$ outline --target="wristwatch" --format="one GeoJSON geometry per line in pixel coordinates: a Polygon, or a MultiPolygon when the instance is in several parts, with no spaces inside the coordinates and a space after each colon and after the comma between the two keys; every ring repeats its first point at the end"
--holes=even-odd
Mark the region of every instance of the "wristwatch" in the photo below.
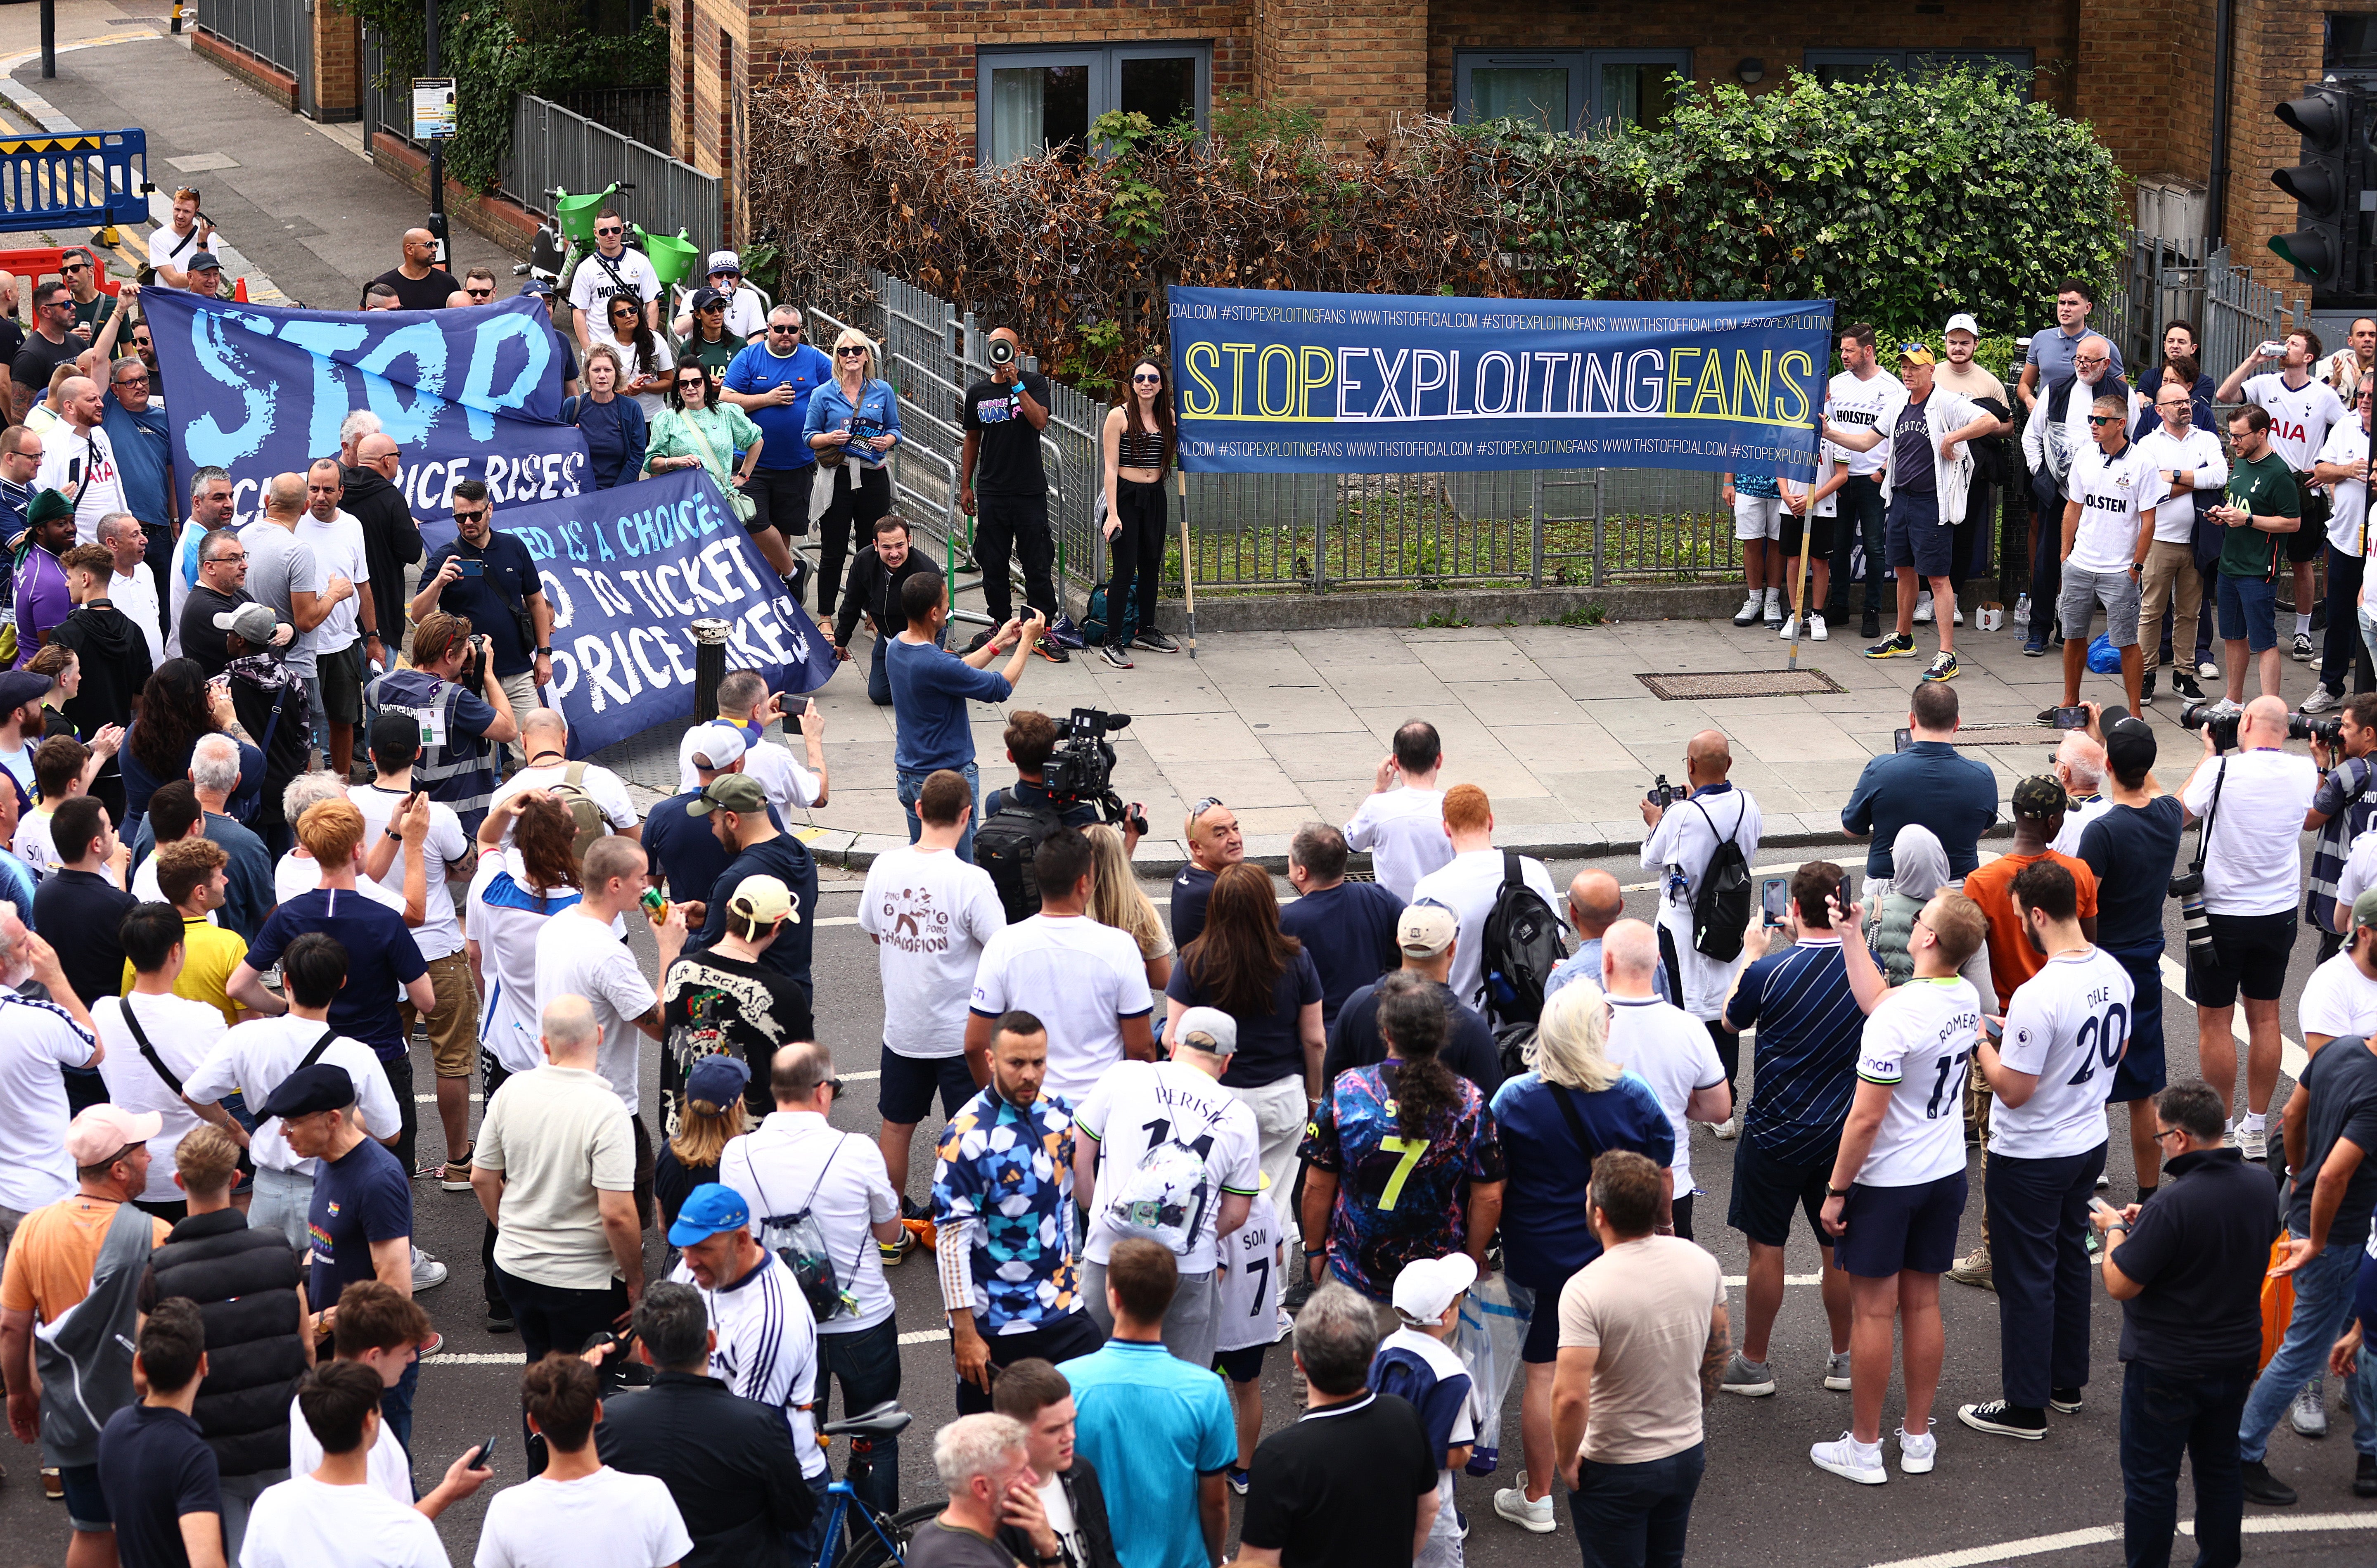
{"type": "Polygon", "coordinates": [[[391,841],[401,843],[402,839],[402,833],[393,826],[384,830],[384,837],[391,841]]]}
{"type": "Polygon", "coordinates": [[[1834,1188],[1827,1183],[1825,1191],[1828,1198],[1838,1198],[1845,1199],[1850,1195],[1850,1190],[1837,1189],[1834,1188]]]}
{"type": "Polygon", "coordinates": [[[551,657],[553,651],[549,645],[536,649],[537,656],[551,657]]]}

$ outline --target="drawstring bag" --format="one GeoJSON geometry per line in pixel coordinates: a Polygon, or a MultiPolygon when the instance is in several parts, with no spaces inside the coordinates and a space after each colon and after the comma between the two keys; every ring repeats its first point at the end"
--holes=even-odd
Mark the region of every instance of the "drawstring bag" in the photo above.
{"type": "Polygon", "coordinates": [[[2108,632],[2099,634],[2087,645],[2086,666],[2091,673],[2105,674],[2119,674],[2121,669],[2120,652],[2113,645],[2108,632]]]}
{"type": "MultiPolygon", "coordinates": [[[[839,1138],[802,1208],[791,1215],[768,1215],[761,1216],[759,1239],[764,1249],[775,1254],[792,1274],[818,1323],[858,1313],[855,1296],[843,1288],[820,1221],[814,1215],[813,1203],[825,1177],[850,1135],[839,1138]]],[[[757,1165],[747,1156],[746,1164],[767,1208],[775,1207],[759,1182],[757,1165]]],[[[854,1258],[850,1271],[854,1283],[858,1260],[854,1258]]]]}

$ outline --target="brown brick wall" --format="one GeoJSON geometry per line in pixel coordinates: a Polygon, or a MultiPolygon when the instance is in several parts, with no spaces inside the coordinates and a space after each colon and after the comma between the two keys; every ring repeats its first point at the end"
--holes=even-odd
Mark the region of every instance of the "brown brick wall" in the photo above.
{"type": "Polygon", "coordinates": [[[2213,48],[2216,28],[2216,0],[2081,0],[2074,97],[2102,142],[2132,178],[2170,174],[2201,186],[2206,182],[2212,160],[2213,48]]]}
{"type": "Polygon", "coordinates": [[[336,0],[317,0],[313,15],[313,76],[317,119],[327,122],[351,122],[361,117],[363,79],[359,20],[336,0]]]}

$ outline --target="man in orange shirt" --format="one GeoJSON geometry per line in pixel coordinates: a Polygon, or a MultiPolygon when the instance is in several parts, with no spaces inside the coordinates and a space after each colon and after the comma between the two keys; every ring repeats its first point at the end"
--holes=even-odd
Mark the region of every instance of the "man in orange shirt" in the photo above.
{"type": "MultiPolygon", "coordinates": [[[[2044,965],[2048,955],[2035,944],[2013,897],[2012,881],[2025,867],[2048,858],[2070,869],[2078,891],[2078,910],[2083,935],[2093,943],[2096,926],[2097,895],[2095,873],[2084,861],[2049,847],[2061,829],[2071,799],[2058,777],[2049,774],[2024,778],[2013,787],[2012,803],[2015,839],[2010,851],[1978,867],[1965,879],[1964,892],[1982,909],[1987,924],[1987,944],[2001,1017],[2011,1003],[2013,991],[2044,965]]],[[[1994,1289],[1986,1205],[1980,1244],[1950,1270],[1950,1277],[1961,1283],[1994,1289]]],[[[1979,1143],[1986,1148],[1989,1134],[1990,1096],[1977,1071],[1969,1079],[1973,1124],[1979,1143]]]]}

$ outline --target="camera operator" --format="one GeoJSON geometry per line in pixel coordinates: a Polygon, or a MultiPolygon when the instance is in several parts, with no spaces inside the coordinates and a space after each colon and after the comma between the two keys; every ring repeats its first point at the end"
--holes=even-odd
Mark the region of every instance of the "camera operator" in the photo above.
{"type": "MultiPolygon", "coordinates": [[[[1048,424],[1052,394],[1047,378],[1025,367],[1025,349],[1016,330],[1003,326],[991,332],[988,355],[992,375],[966,389],[960,413],[964,433],[958,480],[960,507],[970,516],[979,516],[973,543],[985,607],[995,624],[1008,623],[1012,605],[1009,569],[1010,549],[1020,557],[1028,606],[1051,623],[1058,611],[1053,579],[1054,544],[1047,515],[1048,486],[1040,449],[1041,433],[1048,424]]],[[[1065,649],[1035,632],[1029,643],[1053,663],[1069,662],[1065,649]]]]}
{"type": "Polygon", "coordinates": [[[1645,868],[1666,868],[1666,890],[1658,924],[1659,944],[1674,993],[1682,1010],[1704,1023],[1715,1047],[1729,1089],[1738,1071],[1738,1035],[1724,1027],[1723,1013],[1739,949],[1738,933],[1721,954],[1702,952],[1695,945],[1695,914],[1702,882],[1721,845],[1729,842],[1738,846],[1745,867],[1755,865],[1762,829],[1761,812],[1750,795],[1728,782],[1732,760],[1726,736],[1713,728],[1692,736],[1684,756],[1689,794],[1664,808],[1647,796],[1640,808],[1649,832],[1641,856],[1645,868]],[[1730,808],[1720,797],[1733,796],[1730,808]]]}
{"type": "Polygon", "coordinates": [[[2317,788],[2317,774],[2310,760],[2282,750],[2288,736],[2288,712],[2280,698],[2264,695],[2246,705],[2237,731],[2238,755],[2222,756],[2213,724],[2200,726],[2204,756],[2180,795],[2190,820],[2208,819],[2204,892],[2215,949],[2208,961],[2191,954],[2186,991],[2198,1011],[2200,1060],[2204,1079],[2227,1107],[2234,1095],[2236,1071],[2232,1016],[2240,989],[2243,990],[2248,1035],[2246,1114],[2235,1135],[2248,1160],[2261,1161],[2266,1155],[2265,1119],[2280,1065],[2279,999],[2296,929],[2296,908],[2302,892],[2299,837],[2317,788]]]}
{"type": "Polygon", "coordinates": [[[2317,731],[2311,737],[2311,757],[2322,776],[2302,827],[2319,834],[2313,851],[2304,919],[2322,932],[2317,960],[2324,964],[2345,945],[2345,928],[2335,916],[2338,880],[2354,842],[2377,815],[2377,795],[2370,789],[2377,770],[2371,754],[2377,751],[2377,693],[2360,693],[2346,700],[2332,741],[2317,731]]]}
{"type": "MultiPolygon", "coordinates": [[[[1009,760],[1015,764],[1019,774],[1013,785],[991,791],[984,804],[984,818],[994,816],[1008,806],[1056,813],[1063,826],[1082,829],[1101,820],[1096,801],[1073,798],[1060,804],[1052,797],[1045,781],[1045,770],[1062,736],[1057,722],[1045,713],[1031,710],[1013,711],[1002,734],[1009,760]]],[[[1135,847],[1139,834],[1126,824],[1126,844],[1135,847]]]]}
{"type": "Polygon", "coordinates": [[[1960,719],[1956,692],[1943,682],[1923,682],[1913,690],[1908,719],[1909,741],[1905,749],[1869,760],[1841,815],[1843,829],[1852,838],[1871,840],[1866,866],[1867,886],[1857,901],[1867,909],[1879,911],[1893,876],[1892,847],[1901,828],[1912,822],[1931,830],[1948,856],[1949,876],[1959,880],[1978,865],[1977,838],[1997,820],[1998,800],[1996,777],[1985,763],[1961,756],[1951,743],[1960,719]]]}
{"type": "Polygon", "coordinates": [[[886,659],[886,643],[906,625],[900,597],[905,580],[920,573],[938,578],[941,572],[923,552],[913,547],[909,524],[896,514],[887,514],[873,524],[874,544],[856,553],[839,611],[829,622],[821,614],[818,623],[841,660],[850,660],[849,645],[863,615],[875,633],[866,682],[867,698],[877,706],[891,706],[892,697],[886,659]]]}
{"type": "Polygon", "coordinates": [[[424,749],[412,764],[412,784],[455,811],[466,834],[475,835],[496,788],[495,746],[518,738],[519,727],[509,697],[495,668],[489,639],[472,636],[472,623],[461,616],[432,611],[414,626],[410,667],[400,667],[372,682],[365,694],[369,710],[410,712],[423,721],[424,749]]]}

